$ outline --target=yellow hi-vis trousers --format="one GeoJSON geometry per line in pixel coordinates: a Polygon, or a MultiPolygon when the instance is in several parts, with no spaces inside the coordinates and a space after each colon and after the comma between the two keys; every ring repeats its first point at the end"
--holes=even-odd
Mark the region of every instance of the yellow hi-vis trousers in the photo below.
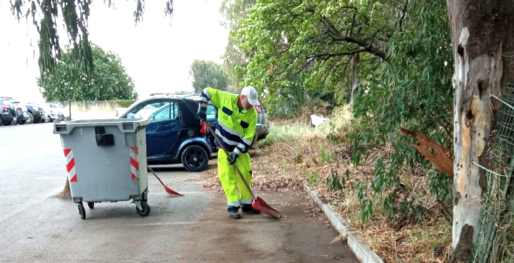
{"type": "MultiPolygon", "coordinates": [[[[223,189],[227,198],[227,205],[237,207],[241,205],[252,203],[252,198],[250,193],[233,166],[229,162],[223,149],[219,149],[218,154],[218,174],[223,189]]],[[[243,153],[237,158],[236,163],[237,167],[250,187],[252,182],[251,165],[250,155],[247,153],[243,153]]]]}

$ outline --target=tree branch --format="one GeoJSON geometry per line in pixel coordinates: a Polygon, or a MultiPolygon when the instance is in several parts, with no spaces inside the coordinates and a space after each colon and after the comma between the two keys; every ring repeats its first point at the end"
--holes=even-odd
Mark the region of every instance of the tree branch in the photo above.
{"type": "Polygon", "coordinates": [[[400,19],[398,24],[399,26],[399,30],[401,33],[402,29],[403,21],[404,20],[407,9],[408,4],[409,0],[406,0],[404,7],[402,11],[402,15],[400,19]]]}
{"type": "Polygon", "coordinates": [[[352,22],[349,32],[348,30],[347,33],[346,37],[350,36],[348,35],[353,35],[353,29],[355,25],[356,13],[353,15],[352,22]]]}
{"type": "Polygon", "coordinates": [[[368,52],[372,54],[381,58],[387,62],[388,58],[387,54],[383,51],[379,49],[372,46],[372,43],[369,43],[369,44],[362,40],[351,37],[341,37],[337,38],[333,37],[333,41],[344,42],[346,42],[356,44],[364,48],[368,52]]]}
{"type": "Polygon", "coordinates": [[[342,56],[353,55],[358,53],[367,52],[367,50],[365,49],[359,49],[355,50],[346,52],[335,53],[319,54],[312,54],[308,56],[314,58],[328,59],[332,57],[342,56]]]}
{"type": "Polygon", "coordinates": [[[451,212],[450,212],[446,206],[443,201],[439,200],[437,200],[438,203],[441,209],[444,216],[447,220],[448,222],[452,223],[452,220],[453,216],[451,212]]]}

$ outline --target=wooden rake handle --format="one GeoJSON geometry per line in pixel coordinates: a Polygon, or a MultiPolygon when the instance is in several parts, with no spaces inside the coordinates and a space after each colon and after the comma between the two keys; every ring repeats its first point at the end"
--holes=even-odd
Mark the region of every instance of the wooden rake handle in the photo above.
{"type": "MultiPolygon", "coordinates": [[[[206,126],[215,138],[220,146],[223,150],[229,159],[231,159],[231,157],[229,153],[226,149],[222,142],[213,129],[207,121],[204,121],[206,125],[206,126]]],[[[241,179],[244,183],[251,195],[253,200],[255,200],[255,196],[244,177],[243,176],[235,163],[234,162],[233,166],[237,172],[241,179]]]]}

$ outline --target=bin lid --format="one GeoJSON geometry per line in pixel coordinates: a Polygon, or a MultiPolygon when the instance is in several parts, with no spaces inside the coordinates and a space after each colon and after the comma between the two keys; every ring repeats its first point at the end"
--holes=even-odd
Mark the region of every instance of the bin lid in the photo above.
{"type": "Polygon", "coordinates": [[[124,133],[132,133],[137,131],[147,126],[151,122],[147,119],[93,119],[89,120],[79,120],[63,122],[54,122],[54,134],[69,134],[74,128],[95,127],[102,127],[115,126],[119,127],[120,131],[124,133]]]}

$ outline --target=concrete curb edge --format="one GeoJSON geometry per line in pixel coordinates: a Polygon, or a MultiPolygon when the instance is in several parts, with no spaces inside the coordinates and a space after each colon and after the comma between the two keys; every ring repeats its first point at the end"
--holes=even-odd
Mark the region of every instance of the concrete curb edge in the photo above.
{"type": "Polygon", "coordinates": [[[305,183],[304,188],[307,192],[311,198],[322,210],[328,218],[334,228],[342,235],[347,235],[347,243],[350,248],[354,253],[361,263],[384,263],[384,261],[362,240],[358,234],[352,233],[350,228],[348,222],[337,213],[335,211],[331,205],[323,203],[318,196],[318,192],[314,191],[305,183]]]}

